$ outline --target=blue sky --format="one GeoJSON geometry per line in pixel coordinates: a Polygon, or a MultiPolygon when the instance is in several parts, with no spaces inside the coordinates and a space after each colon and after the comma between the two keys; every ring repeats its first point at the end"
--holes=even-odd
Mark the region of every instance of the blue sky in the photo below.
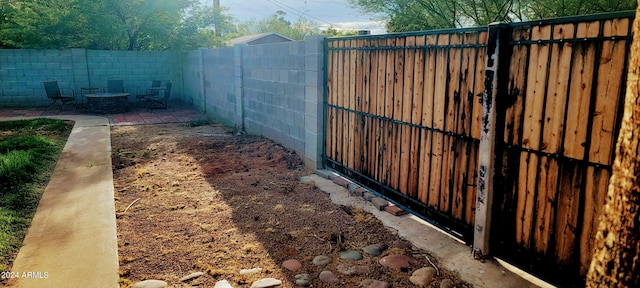
{"type": "MultiPolygon", "coordinates": [[[[229,8],[227,12],[240,21],[253,19],[258,20],[268,17],[279,10],[285,11],[287,20],[294,22],[301,17],[314,22],[323,27],[331,25],[336,28],[362,30],[360,29],[369,30],[374,34],[384,33],[384,23],[371,20],[372,15],[364,15],[357,10],[349,6],[346,0],[237,0],[220,0],[220,5],[229,8]]],[[[204,3],[213,1],[209,1],[203,0],[204,3]]]]}

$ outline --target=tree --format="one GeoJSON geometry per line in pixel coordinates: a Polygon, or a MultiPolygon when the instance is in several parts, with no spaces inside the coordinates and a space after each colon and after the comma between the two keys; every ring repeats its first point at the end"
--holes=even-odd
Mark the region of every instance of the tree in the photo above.
{"type": "Polygon", "coordinates": [[[323,35],[328,37],[332,37],[351,36],[358,35],[358,31],[354,30],[339,30],[332,26],[331,26],[321,31],[321,35],[323,35]]]}
{"type": "Polygon", "coordinates": [[[350,5],[361,10],[362,12],[377,15],[377,19],[387,20],[387,31],[392,32],[412,31],[475,26],[483,26],[495,21],[508,22],[534,20],[547,18],[627,10],[634,9],[636,4],[634,0],[535,0],[531,1],[523,0],[459,0],[443,1],[421,0],[349,0],[350,5]]]}
{"type": "Polygon", "coordinates": [[[595,250],[587,277],[587,287],[640,287],[640,10],[637,10],[633,26],[634,34],[629,62],[625,103],[622,122],[616,148],[616,155],[613,167],[613,171],[608,190],[608,197],[595,239],[595,250]]]}
{"type": "Polygon", "coordinates": [[[77,47],[95,49],[124,50],[146,50],[191,49],[224,41],[211,39],[216,36],[209,32],[215,20],[221,21],[223,29],[234,30],[230,17],[224,14],[225,10],[205,7],[196,0],[106,0],[102,1],[84,0],[50,0],[46,1],[32,0],[3,0],[0,9],[4,17],[0,22],[0,48],[62,48],[77,47]]]}
{"type": "Polygon", "coordinates": [[[250,35],[271,32],[275,32],[295,40],[302,40],[309,35],[315,35],[320,33],[317,25],[314,23],[303,18],[298,19],[296,22],[292,23],[284,18],[286,15],[286,11],[278,10],[271,16],[258,21],[254,20],[246,21],[238,24],[238,31],[236,36],[250,35]]]}

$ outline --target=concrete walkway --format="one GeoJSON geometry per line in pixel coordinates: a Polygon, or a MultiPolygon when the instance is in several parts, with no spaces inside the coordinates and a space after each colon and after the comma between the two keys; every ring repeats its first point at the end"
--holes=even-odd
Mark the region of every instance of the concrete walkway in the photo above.
{"type": "MultiPolygon", "coordinates": [[[[25,239],[13,265],[12,271],[17,276],[10,282],[16,287],[118,287],[118,260],[116,226],[109,122],[106,117],[70,115],[68,116],[54,116],[49,118],[67,119],[76,121],[48,185],[45,190],[25,239]]],[[[1,120],[12,120],[7,117],[1,120]]]]}

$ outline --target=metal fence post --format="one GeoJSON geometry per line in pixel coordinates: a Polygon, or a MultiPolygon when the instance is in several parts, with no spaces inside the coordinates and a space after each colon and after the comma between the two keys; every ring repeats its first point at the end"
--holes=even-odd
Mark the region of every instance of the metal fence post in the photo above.
{"type": "Polygon", "coordinates": [[[499,111],[496,100],[507,81],[508,71],[508,42],[509,38],[507,25],[503,23],[491,23],[489,27],[485,76],[484,83],[484,90],[482,96],[482,108],[481,131],[479,147],[477,191],[473,247],[473,255],[477,260],[490,253],[490,236],[492,205],[494,194],[494,179],[496,171],[496,146],[497,140],[502,139],[502,134],[499,130],[499,111]]]}

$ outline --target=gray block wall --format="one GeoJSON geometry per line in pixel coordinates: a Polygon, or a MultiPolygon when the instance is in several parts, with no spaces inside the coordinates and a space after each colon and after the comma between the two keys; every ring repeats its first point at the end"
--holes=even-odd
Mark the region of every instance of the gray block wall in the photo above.
{"type": "Polygon", "coordinates": [[[323,137],[323,66],[324,60],[323,37],[311,37],[304,41],[256,45],[237,45],[233,48],[211,49],[203,49],[188,53],[188,69],[195,67],[196,57],[202,59],[202,69],[198,72],[184,70],[183,75],[195,75],[202,76],[202,86],[200,91],[191,91],[194,105],[205,111],[210,118],[228,125],[242,127],[247,133],[261,135],[276,141],[293,150],[303,157],[307,166],[317,168],[321,166],[322,141],[323,137]],[[196,98],[196,95],[205,95],[204,99],[196,98]]]}
{"type": "Polygon", "coordinates": [[[142,92],[150,86],[153,79],[159,79],[165,81],[173,81],[171,94],[171,98],[182,98],[182,70],[179,52],[171,51],[118,51],[96,50],[85,50],[88,70],[88,79],[84,84],[88,83],[89,87],[106,88],[108,79],[113,78],[120,78],[124,80],[125,92],[130,92],[129,101],[136,101],[135,93],[142,92]]]}
{"type": "Polygon", "coordinates": [[[205,112],[217,121],[230,126],[242,126],[242,112],[236,113],[236,105],[240,105],[241,94],[236,93],[235,72],[235,57],[236,49],[232,47],[227,48],[199,50],[202,52],[204,80],[203,81],[205,99],[200,99],[194,100],[194,103],[201,102],[205,112]]]}
{"type": "Polygon", "coordinates": [[[71,50],[29,50],[8,49],[4,50],[0,50],[0,107],[11,107],[38,106],[50,103],[44,92],[42,81],[48,79],[58,79],[60,88],[74,88],[74,69],[71,50]]]}
{"type": "Polygon", "coordinates": [[[182,59],[179,52],[171,51],[154,52],[136,51],[110,51],[77,49],[55,50],[4,49],[0,51],[0,107],[32,107],[45,105],[51,102],[46,97],[42,81],[52,79],[58,80],[60,87],[66,90],[73,89],[79,102],[80,87],[93,87],[104,88],[109,77],[118,77],[123,79],[125,84],[125,90],[131,94],[130,101],[135,101],[135,95],[138,89],[149,87],[153,79],[169,80],[173,82],[171,98],[182,98],[182,59]]]}

